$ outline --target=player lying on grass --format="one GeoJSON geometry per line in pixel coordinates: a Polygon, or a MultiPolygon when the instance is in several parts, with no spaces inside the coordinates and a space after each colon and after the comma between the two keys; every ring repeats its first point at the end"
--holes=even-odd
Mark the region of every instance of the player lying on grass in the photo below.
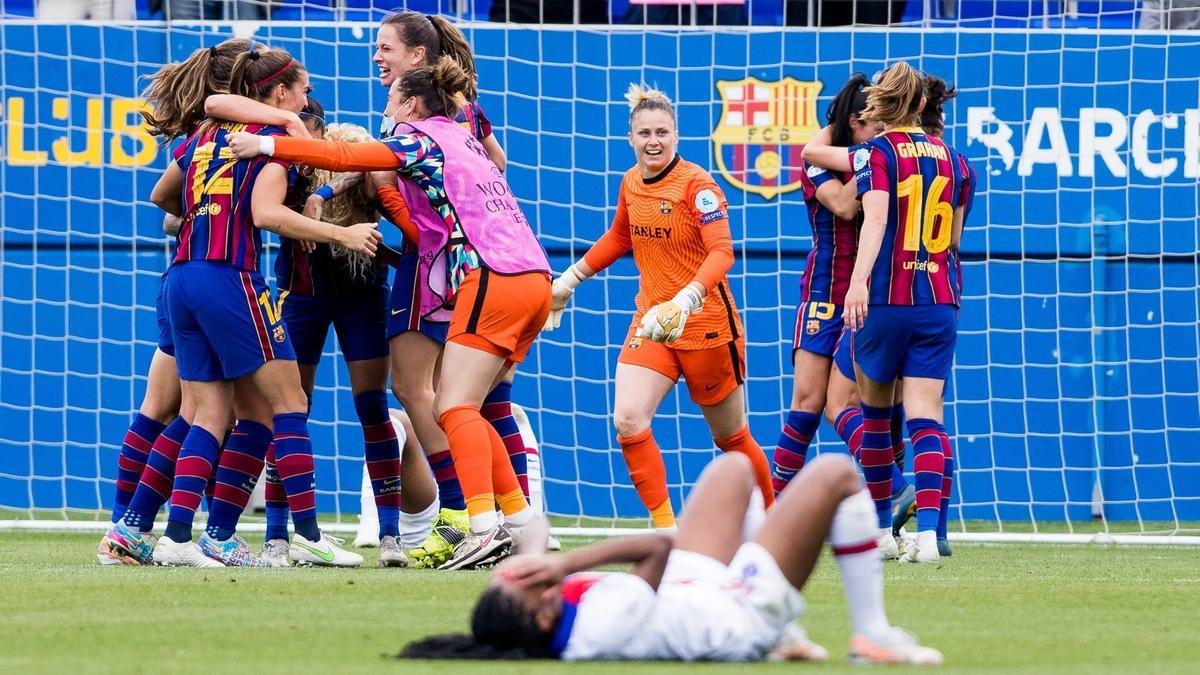
{"type": "Polygon", "coordinates": [[[565,660],[665,660],[758,661],[767,658],[823,659],[828,652],[808,641],[796,622],[803,610],[802,590],[828,538],[840,569],[854,631],[849,655],[853,662],[937,664],[943,659],[937,650],[919,645],[911,635],[889,624],[884,607],[882,561],[876,548],[876,527],[873,505],[851,460],[843,455],[825,455],[811,462],[764,517],[752,467],[743,455],[720,456],[705,470],[688,500],[675,537],[661,534],[615,538],[562,555],[520,554],[500,563],[474,609],[470,635],[437,636],[410,643],[400,654],[408,658],[559,658],[565,660]],[[631,573],[599,573],[595,568],[632,562],[631,573]]]}

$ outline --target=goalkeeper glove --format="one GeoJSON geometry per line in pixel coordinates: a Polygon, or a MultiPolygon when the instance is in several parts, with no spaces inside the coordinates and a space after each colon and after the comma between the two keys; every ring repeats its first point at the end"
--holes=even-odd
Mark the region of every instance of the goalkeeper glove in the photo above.
{"type": "Polygon", "coordinates": [[[586,279],[573,264],[566,269],[562,275],[554,280],[552,286],[552,301],[551,310],[542,329],[543,333],[557,329],[560,325],[565,306],[575,292],[575,288],[586,279]]]}
{"type": "Polygon", "coordinates": [[[699,311],[703,305],[703,298],[699,292],[690,286],[686,286],[669,301],[656,305],[646,312],[640,324],[642,335],[656,342],[669,343],[676,341],[683,333],[688,316],[699,311]]]}

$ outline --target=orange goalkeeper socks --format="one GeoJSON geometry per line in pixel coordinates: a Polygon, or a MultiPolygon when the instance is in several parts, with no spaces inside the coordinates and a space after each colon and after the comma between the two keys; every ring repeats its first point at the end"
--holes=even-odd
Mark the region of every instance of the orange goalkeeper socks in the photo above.
{"type": "Polygon", "coordinates": [[[666,479],[666,469],[659,449],[653,437],[651,429],[647,429],[628,437],[617,437],[632,480],[642,502],[651,514],[656,528],[667,528],[675,526],[675,517],[668,493],[666,479]]]}
{"type": "Polygon", "coordinates": [[[725,438],[716,439],[715,443],[724,453],[735,452],[748,456],[753,466],[755,480],[763,496],[765,507],[769,508],[774,504],[775,498],[769,464],[764,453],[761,448],[751,436],[747,427],[743,426],[741,430],[725,438]]]}

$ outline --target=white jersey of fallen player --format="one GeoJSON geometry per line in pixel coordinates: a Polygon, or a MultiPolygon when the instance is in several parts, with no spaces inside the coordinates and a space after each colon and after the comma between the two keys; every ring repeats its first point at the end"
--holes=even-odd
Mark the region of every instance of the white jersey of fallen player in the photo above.
{"type": "Polygon", "coordinates": [[[664,660],[745,662],[762,660],[783,638],[788,626],[801,616],[804,605],[802,595],[786,581],[772,557],[760,545],[744,543],[728,566],[701,554],[680,550],[672,551],[657,593],[642,578],[624,573],[571,575],[563,585],[564,615],[553,645],[563,660],[664,660]]]}

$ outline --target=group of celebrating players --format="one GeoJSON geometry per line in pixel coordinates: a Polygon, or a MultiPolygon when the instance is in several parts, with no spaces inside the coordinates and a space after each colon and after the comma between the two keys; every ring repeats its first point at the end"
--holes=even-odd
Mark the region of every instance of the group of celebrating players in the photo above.
{"type": "Polygon", "coordinates": [[[307,422],[315,371],[331,323],[348,367],[378,521],[380,564],[456,570],[500,565],[474,612],[471,637],[434,638],[408,646],[411,656],[520,655],[571,659],[650,658],[714,659],[825,658],[794,624],[804,605],[799,594],[827,537],[839,562],[855,631],[850,657],[865,662],[937,663],[942,656],[886,622],[882,596],[882,559],[935,563],[946,554],[945,517],[954,460],[942,422],[942,395],[953,357],[961,283],[957,249],[975,183],[968,163],[940,140],[946,84],[898,62],[872,82],[858,74],[834,97],[825,129],[805,147],[804,189],[814,232],[794,331],[794,398],[771,466],[746,427],[744,333],[726,276],[734,262],[726,199],[710,175],[678,154],[675,111],[666,94],[637,85],[630,86],[630,140],[637,162],[623,177],[612,227],[557,279],[504,176],[504,154],[477,102],[473,57],[463,34],[443,18],[406,12],[387,18],[378,31],[375,61],[389,94],[378,141],[351,125],[327,125],[302,64],[284,50],[237,38],[203,50],[156,73],[147,92],[149,127],[167,139],[184,138],[151,195],[176,237],[176,253],[159,291],[159,338],[144,402],[121,447],[113,522],[97,549],[101,563],[194,566],[360,565],[363,558],[320,530],[316,517],[314,463],[307,422]],[[544,555],[548,532],[529,501],[525,449],[510,402],[512,372],[541,330],[555,330],[576,287],[632,250],[641,277],[635,315],[618,357],[613,422],[635,487],[659,532],[606,542],[557,557],[544,555]],[[713,463],[693,491],[677,527],[651,422],[658,406],[682,376],[725,457],[713,463]],[[237,524],[265,468],[268,530],[261,554],[236,534],[237,524]],[[803,466],[823,411],[861,466],[866,488],[848,455],[828,454],[803,466]],[[260,269],[263,228],[281,237],[273,298],[260,269]],[[406,244],[398,254],[381,243],[379,213],[402,230],[406,244]],[[915,487],[902,474],[904,411],[914,452],[915,487]],[[918,535],[898,548],[896,534],[913,505],[918,535]],[[586,570],[617,562],[634,562],[634,574],[593,575],[586,570]],[[208,526],[194,542],[193,515],[208,493],[208,526]],[[151,534],[156,514],[171,500],[164,536],[151,534]],[[388,377],[404,413],[387,408],[388,377]]]}

